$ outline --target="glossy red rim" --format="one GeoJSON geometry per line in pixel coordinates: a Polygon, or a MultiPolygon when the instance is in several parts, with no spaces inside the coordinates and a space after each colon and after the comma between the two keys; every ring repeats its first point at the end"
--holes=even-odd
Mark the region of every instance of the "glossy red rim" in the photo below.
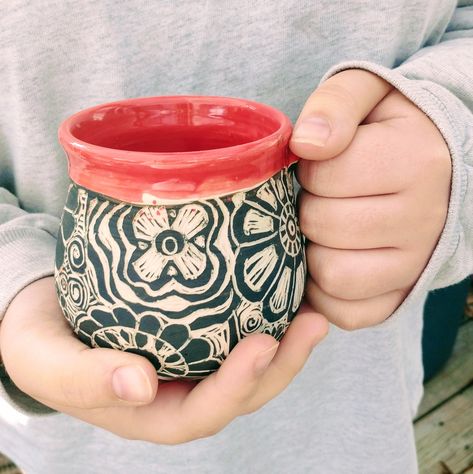
{"type": "Polygon", "coordinates": [[[122,100],[99,105],[85,109],[71,116],[62,122],[58,132],[59,140],[67,154],[69,162],[69,173],[72,180],[83,187],[119,200],[136,203],[149,203],[166,200],[184,200],[219,196],[254,187],[297,160],[287,147],[292,130],[291,122],[284,113],[268,105],[244,99],[220,96],[198,96],[184,95],[150,97],[122,100]],[[104,147],[80,139],[73,134],[74,127],[105,108],[151,106],[155,104],[174,104],[197,105],[210,103],[216,106],[238,106],[277,122],[279,128],[262,138],[242,144],[207,150],[172,152],[131,151],[104,147]]]}

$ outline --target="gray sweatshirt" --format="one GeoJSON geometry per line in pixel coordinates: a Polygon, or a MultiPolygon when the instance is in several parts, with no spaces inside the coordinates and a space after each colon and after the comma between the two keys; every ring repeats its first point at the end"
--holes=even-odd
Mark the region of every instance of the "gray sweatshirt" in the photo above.
{"type": "Polygon", "coordinates": [[[128,441],[62,414],[54,413],[17,391],[3,375],[0,393],[0,450],[16,461],[27,474],[162,473],[234,473],[409,474],[417,471],[412,421],[422,394],[421,338],[423,305],[428,291],[457,282],[473,271],[473,1],[463,0],[361,0],[255,0],[116,1],[108,0],[9,0],[1,3],[0,25],[0,317],[15,294],[28,283],[53,273],[55,240],[68,182],[66,159],[56,140],[59,121],[83,107],[127,97],[172,94],[199,94],[241,96],[278,107],[295,120],[304,103],[323,77],[349,67],[365,68],[381,75],[404,93],[436,123],[450,148],[453,164],[453,177],[448,217],[439,244],[416,286],[398,310],[380,326],[349,333],[334,327],[324,342],[314,351],[304,370],[284,393],[256,413],[238,419],[216,436],[177,446],[159,446],[137,441],[128,441]]]}

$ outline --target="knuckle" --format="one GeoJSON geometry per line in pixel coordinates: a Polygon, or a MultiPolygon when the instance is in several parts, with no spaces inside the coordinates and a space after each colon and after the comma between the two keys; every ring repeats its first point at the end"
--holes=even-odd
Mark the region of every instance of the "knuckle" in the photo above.
{"type": "Polygon", "coordinates": [[[331,102],[335,102],[343,107],[344,110],[352,110],[357,108],[358,102],[351,92],[346,88],[340,84],[333,81],[328,80],[319,87],[315,92],[316,97],[319,99],[322,97],[327,98],[331,102]]]}

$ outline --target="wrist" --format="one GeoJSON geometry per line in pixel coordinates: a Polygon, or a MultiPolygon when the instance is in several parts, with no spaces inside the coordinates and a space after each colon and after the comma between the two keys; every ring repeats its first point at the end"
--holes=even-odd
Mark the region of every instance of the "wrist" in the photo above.
{"type": "MultiPolygon", "coordinates": [[[[3,317],[0,321],[0,368],[2,371],[6,371],[6,366],[4,354],[5,348],[8,345],[6,341],[12,339],[12,335],[18,330],[13,327],[13,321],[18,321],[17,315],[29,309],[24,305],[29,305],[29,303],[38,299],[37,287],[45,286],[45,284],[54,287],[54,278],[51,276],[47,276],[34,281],[18,291],[8,305],[6,309],[3,317]]],[[[44,289],[39,288],[40,294],[45,294],[44,289]]]]}

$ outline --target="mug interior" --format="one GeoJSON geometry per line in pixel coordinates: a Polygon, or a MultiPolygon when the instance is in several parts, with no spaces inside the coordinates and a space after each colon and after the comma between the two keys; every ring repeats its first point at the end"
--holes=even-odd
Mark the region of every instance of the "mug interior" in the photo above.
{"type": "Polygon", "coordinates": [[[160,153],[178,153],[211,150],[236,146],[260,140],[274,133],[282,126],[276,118],[245,104],[217,104],[211,101],[198,103],[185,101],[151,103],[111,104],[96,108],[92,114],[87,114],[72,124],[70,131],[75,138],[96,146],[125,151],[160,153]]]}
{"type": "Polygon", "coordinates": [[[292,129],[291,121],[284,113],[268,105],[244,99],[219,96],[159,96],[123,100],[95,106],[78,112],[62,122],[58,130],[59,140],[68,156],[70,179],[83,187],[115,199],[137,204],[206,198],[225,195],[256,186],[297,160],[287,147],[292,129]]]}

